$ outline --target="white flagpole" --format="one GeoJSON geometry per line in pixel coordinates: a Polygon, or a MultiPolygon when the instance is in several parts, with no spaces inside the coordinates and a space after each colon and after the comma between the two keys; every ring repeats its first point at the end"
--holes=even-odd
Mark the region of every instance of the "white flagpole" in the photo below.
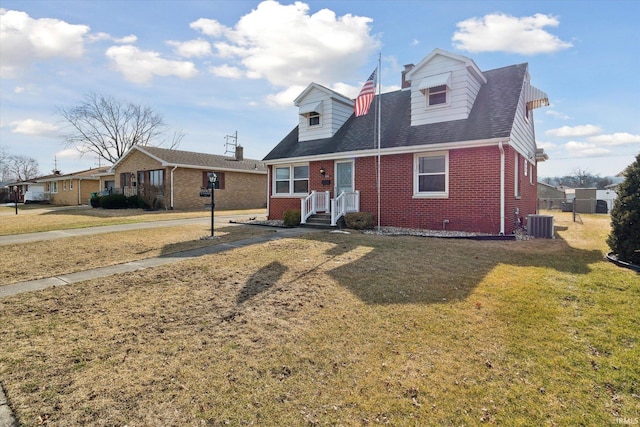
{"type": "Polygon", "coordinates": [[[381,157],[381,52],[379,52],[378,71],[378,106],[377,110],[378,114],[378,135],[377,146],[378,150],[377,155],[377,221],[378,234],[382,233],[381,232],[381,222],[380,218],[381,214],[381,169],[380,165],[381,157]]]}

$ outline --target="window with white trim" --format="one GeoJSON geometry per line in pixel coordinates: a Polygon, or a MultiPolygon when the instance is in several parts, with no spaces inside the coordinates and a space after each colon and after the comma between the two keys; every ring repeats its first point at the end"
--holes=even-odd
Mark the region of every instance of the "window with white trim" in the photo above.
{"type": "Polygon", "coordinates": [[[516,151],[515,155],[514,168],[514,195],[517,199],[521,197],[520,186],[519,163],[519,155],[516,151]]]}
{"type": "Polygon", "coordinates": [[[313,111],[309,113],[308,113],[307,117],[308,121],[308,125],[309,127],[313,127],[320,126],[321,123],[320,118],[320,114],[317,112],[313,111]]]}
{"type": "Polygon", "coordinates": [[[58,193],[58,182],[56,181],[52,181],[51,184],[50,188],[51,188],[50,192],[56,194],[54,193],[58,193]]]}
{"type": "Polygon", "coordinates": [[[448,152],[439,152],[435,153],[426,153],[416,154],[414,158],[414,196],[423,197],[448,197],[448,152]]]}
{"type": "Polygon", "coordinates": [[[295,165],[274,167],[274,180],[273,191],[275,195],[300,194],[308,194],[309,184],[309,166],[305,164],[306,165],[295,165]]]}
{"type": "Polygon", "coordinates": [[[428,89],[427,106],[431,106],[445,104],[447,103],[447,85],[439,85],[441,86],[432,87],[428,89]]]}
{"type": "Polygon", "coordinates": [[[533,164],[529,164],[529,181],[532,186],[533,184],[533,164]]]}

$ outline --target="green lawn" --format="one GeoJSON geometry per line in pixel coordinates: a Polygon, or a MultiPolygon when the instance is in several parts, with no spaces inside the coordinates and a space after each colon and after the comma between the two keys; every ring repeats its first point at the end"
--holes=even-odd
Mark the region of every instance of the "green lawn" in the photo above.
{"type": "Polygon", "coordinates": [[[582,215],[582,223],[571,223],[571,214],[554,213],[558,239],[519,241],[478,241],[409,237],[319,233],[252,246],[167,266],[8,298],[0,300],[0,379],[19,421],[25,425],[232,425],[425,425],[592,426],[638,424],[640,412],[640,275],[605,261],[608,216],[582,215]]]}

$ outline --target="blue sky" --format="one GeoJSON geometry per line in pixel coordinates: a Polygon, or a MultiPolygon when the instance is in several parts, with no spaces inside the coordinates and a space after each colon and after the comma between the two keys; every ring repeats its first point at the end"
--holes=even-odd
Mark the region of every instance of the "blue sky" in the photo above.
{"type": "Polygon", "coordinates": [[[146,0],[70,1],[0,0],[0,148],[10,155],[26,155],[37,159],[41,173],[48,173],[56,167],[66,173],[99,166],[97,157],[80,157],[76,149],[65,147],[60,136],[63,127],[55,108],[78,105],[86,94],[94,92],[145,105],[162,114],[170,130],[181,129],[185,134],[179,149],[224,155],[225,137],[237,131],[246,158],[262,159],[298,122],[293,100],[310,82],[317,82],[353,98],[376,65],[379,51],[382,55],[382,91],[398,90],[403,64],[417,63],[436,47],[472,58],[483,71],[528,61],[532,84],[548,94],[552,106],[535,110],[536,140],[551,158],[539,166],[539,176],[563,176],[580,170],[603,176],[615,175],[631,164],[640,150],[640,37],[637,30],[640,1],[383,1],[304,1],[146,0]]]}

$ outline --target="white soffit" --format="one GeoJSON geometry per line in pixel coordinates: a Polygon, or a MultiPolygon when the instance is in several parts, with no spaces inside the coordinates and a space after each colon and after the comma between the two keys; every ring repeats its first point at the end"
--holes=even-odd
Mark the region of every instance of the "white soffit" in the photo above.
{"type": "Polygon", "coordinates": [[[440,74],[426,77],[420,82],[419,87],[420,90],[424,90],[439,86],[444,85],[451,87],[451,72],[449,72],[440,74]]]}

